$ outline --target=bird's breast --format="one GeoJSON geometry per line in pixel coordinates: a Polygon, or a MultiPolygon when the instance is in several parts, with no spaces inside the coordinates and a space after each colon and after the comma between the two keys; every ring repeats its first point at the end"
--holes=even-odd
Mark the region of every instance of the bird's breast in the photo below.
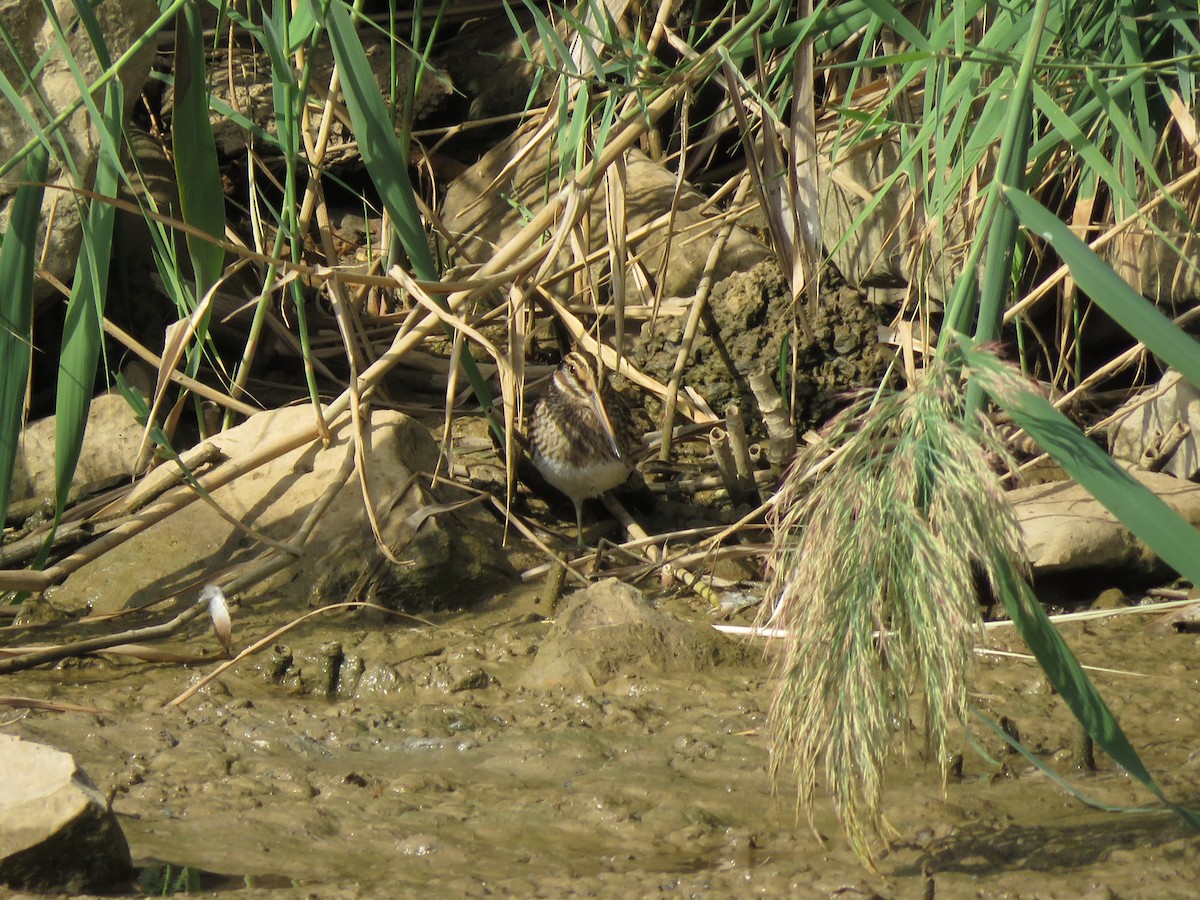
{"type": "Polygon", "coordinates": [[[597,496],[625,482],[634,468],[626,461],[613,457],[592,461],[584,465],[579,465],[549,456],[538,454],[534,459],[535,466],[548,483],[575,501],[597,496]]]}

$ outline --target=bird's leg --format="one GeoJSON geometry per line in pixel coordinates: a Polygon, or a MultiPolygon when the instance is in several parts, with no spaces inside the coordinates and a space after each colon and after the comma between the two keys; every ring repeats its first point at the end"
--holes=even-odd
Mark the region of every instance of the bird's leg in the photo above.
{"type": "Polygon", "coordinates": [[[572,500],[575,507],[577,522],[577,532],[578,538],[577,547],[577,551],[581,551],[585,548],[582,518],[583,500],[572,500]]]}

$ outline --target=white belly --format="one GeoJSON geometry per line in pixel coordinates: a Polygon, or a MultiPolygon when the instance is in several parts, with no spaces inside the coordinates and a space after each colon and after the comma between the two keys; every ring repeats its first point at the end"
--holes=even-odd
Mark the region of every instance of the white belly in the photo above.
{"type": "Polygon", "coordinates": [[[575,501],[595,497],[625,482],[633,468],[625,461],[614,459],[596,462],[584,467],[560,463],[540,456],[535,461],[536,467],[548,483],[575,501]]]}

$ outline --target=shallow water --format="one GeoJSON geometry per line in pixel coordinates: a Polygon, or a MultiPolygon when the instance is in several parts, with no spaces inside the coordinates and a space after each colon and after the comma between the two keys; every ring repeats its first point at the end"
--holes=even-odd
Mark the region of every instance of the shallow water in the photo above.
{"type": "MultiPolygon", "coordinates": [[[[889,770],[885,814],[898,836],[873,875],[855,859],[823,799],[814,813],[819,840],[788,798],[771,796],[763,725],[770,694],[766,666],[758,663],[666,676],[628,670],[595,691],[539,693],[515,686],[550,626],[529,615],[525,598],[516,596],[418,628],[347,615],[310,622],[283,638],[297,663],[283,682],[268,678],[269,654],[243,663],[175,710],[160,707],[210,668],[98,659],[10,677],[3,692],[94,705],[103,714],[10,713],[1,729],[69,749],[101,789],[109,792],[136,857],[233,877],[203,881],[217,893],[279,897],[480,896],[833,896],[940,897],[1194,897],[1200,844],[1170,815],[1124,815],[1095,811],[1067,794],[979,725],[973,736],[1000,765],[988,763],[963,740],[964,774],[941,791],[936,772],[914,754],[889,770]],[[322,647],[335,639],[363,673],[353,697],[329,701],[317,694],[322,647]]],[[[1096,682],[1169,797],[1200,807],[1197,636],[1148,632],[1138,616],[1063,629],[1083,661],[1148,675],[1095,675],[1096,682]]],[[[988,714],[1012,719],[1027,744],[1080,789],[1108,803],[1143,806],[1153,799],[1098,751],[1097,774],[1071,772],[1072,719],[1032,663],[983,657],[974,683],[976,704],[988,714]]],[[[282,614],[239,611],[236,624],[243,645],[280,624],[282,614]]],[[[700,620],[681,601],[666,601],[665,609],[700,620]]],[[[1000,632],[991,644],[1019,650],[1015,638],[1000,632]]]]}

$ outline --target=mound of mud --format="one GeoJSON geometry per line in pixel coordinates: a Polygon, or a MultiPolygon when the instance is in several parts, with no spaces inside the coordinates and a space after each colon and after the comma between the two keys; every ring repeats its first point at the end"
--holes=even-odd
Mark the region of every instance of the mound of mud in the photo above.
{"type": "Polygon", "coordinates": [[[682,621],[655,609],[639,590],[610,577],[572,595],[521,680],[524,687],[540,690],[559,688],[575,691],[596,689],[620,674],[649,672],[660,673],[708,671],[720,665],[747,662],[747,650],[703,624],[682,621]]]}
{"type": "MultiPolygon", "coordinates": [[[[877,385],[891,352],[878,342],[878,326],[890,324],[894,310],[872,302],[867,294],[829,277],[818,302],[798,313],[787,282],[775,263],[765,262],[724,279],[714,288],[701,330],[695,337],[690,364],[685,371],[685,383],[700,392],[718,414],[729,403],[738,403],[745,411],[758,408],[748,384],[748,375],[764,365],[773,375],[792,369],[791,341],[796,341],[796,369],[795,420],[802,429],[818,424],[834,411],[837,396],[856,388],[877,385]]],[[[630,357],[641,370],[663,381],[668,382],[683,335],[685,316],[647,323],[630,357]]],[[[782,394],[789,395],[788,385],[783,385],[782,394]]]]}

